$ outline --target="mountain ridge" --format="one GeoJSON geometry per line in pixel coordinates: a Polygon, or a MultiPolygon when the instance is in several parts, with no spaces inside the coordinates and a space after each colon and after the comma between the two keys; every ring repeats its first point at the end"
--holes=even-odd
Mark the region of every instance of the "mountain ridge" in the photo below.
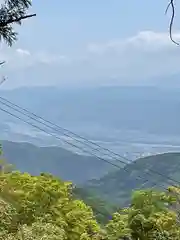
{"type": "Polygon", "coordinates": [[[112,171],[113,167],[106,163],[98,160],[97,158],[89,156],[79,155],[67,150],[60,147],[52,146],[46,147],[42,147],[36,146],[30,143],[24,142],[1,141],[2,146],[3,150],[3,157],[8,163],[13,164],[15,168],[23,172],[29,172],[30,174],[37,175],[43,172],[48,172],[52,174],[63,178],[63,180],[73,181],[73,183],[77,184],[81,184],[93,178],[98,178],[103,175],[108,171],[112,171]]]}
{"type": "Polygon", "coordinates": [[[179,151],[174,153],[165,153],[146,157],[138,159],[134,162],[129,164],[125,167],[126,171],[123,168],[105,175],[98,180],[91,180],[86,183],[82,188],[88,189],[89,193],[94,194],[106,201],[112,204],[118,204],[124,206],[129,202],[132,191],[137,190],[143,189],[154,188],[163,190],[172,185],[177,185],[178,181],[180,184],[180,155],[179,151]]]}

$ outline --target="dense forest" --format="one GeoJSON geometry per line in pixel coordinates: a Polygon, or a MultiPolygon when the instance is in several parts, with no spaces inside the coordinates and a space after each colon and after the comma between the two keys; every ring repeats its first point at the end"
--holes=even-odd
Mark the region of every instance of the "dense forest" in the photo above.
{"type": "Polygon", "coordinates": [[[126,206],[129,202],[131,195],[132,190],[145,189],[153,188],[156,189],[164,190],[168,188],[168,186],[177,185],[180,181],[180,164],[179,166],[180,158],[180,153],[171,153],[167,153],[154,155],[138,159],[131,164],[128,164],[126,167],[109,173],[99,179],[93,180],[88,181],[82,188],[88,189],[89,192],[94,194],[113,204],[117,204],[122,207],[126,206]]]}
{"type": "Polygon", "coordinates": [[[59,179],[48,174],[42,174],[38,176],[32,176],[27,173],[15,172],[7,171],[5,165],[3,165],[0,178],[0,205],[1,209],[0,228],[1,228],[0,239],[6,240],[39,239],[55,240],[66,239],[72,240],[105,239],[117,240],[122,239],[146,240],[151,239],[180,239],[179,210],[179,203],[180,191],[178,187],[171,187],[165,192],[160,192],[151,190],[137,191],[132,195],[130,207],[120,209],[111,215],[106,214],[107,222],[106,224],[97,221],[96,217],[91,208],[85,204],[82,200],[75,199],[73,192],[73,185],[69,182],[64,182],[59,179]]]}
{"type": "MultiPolygon", "coordinates": [[[[166,184],[167,189],[160,190],[160,181],[159,183],[159,191],[149,187],[145,189],[149,185],[142,187],[143,181],[139,182],[139,191],[131,185],[124,187],[117,184],[121,177],[123,169],[108,174],[99,180],[93,180],[88,182],[79,188],[69,181],[64,181],[59,177],[46,173],[42,173],[38,175],[33,175],[26,172],[15,171],[12,164],[7,164],[6,160],[1,160],[0,185],[0,229],[1,227],[0,239],[5,240],[18,240],[30,239],[59,240],[63,239],[76,240],[82,239],[107,240],[146,240],[157,239],[161,240],[180,239],[179,208],[180,191],[179,187],[174,185],[168,188],[168,181],[166,184]],[[127,201],[122,204],[121,193],[127,189],[127,201]],[[107,194],[110,197],[105,197],[103,192],[107,194]],[[96,192],[94,189],[96,181],[96,192]],[[114,195],[115,190],[118,194],[114,195]],[[107,184],[109,182],[111,189],[107,184]],[[104,188],[107,186],[108,191],[104,188]],[[102,184],[104,180],[104,187],[102,184]],[[128,197],[131,193],[131,197],[128,197]]],[[[128,176],[133,184],[133,179],[130,175],[139,174],[144,167],[154,167],[155,163],[158,170],[161,167],[162,172],[168,177],[168,171],[170,176],[176,168],[175,178],[178,174],[178,167],[179,153],[168,153],[140,159],[129,165],[131,169],[128,176]],[[139,172],[137,173],[137,168],[138,166],[139,172]]],[[[150,176],[149,182],[161,179],[150,176]]],[[[20,142],[21,146],[27,145],[20,142]]],[[[128,183],[124,176],[125,183],[128,183]]]]}
{"type": "MultiPolygon", "coordinates": [[[[98,181],[102,182],[106,177],[111,185],[111,191],[109,188],[109,198],[105,198],[102,193],[102,199],[96,190],[93,193],[91,184],[99,180],[89,181],[87,185],[79,188],[69,181],[64,181],[57,177],[46,173],[42,173],[38,175],[32,175],[25,172],[15,171],[11,164],[7,164],[5,160],[1,160],[0,185],[0,229],[1,227],[0,239],[5,240],[18,240],[30,239],[59,240],[63,239],[76,240],[82,239],[87,240],[109,240],[146,240],[157,239],[161,240],[180,239],[179,208],[180,190],[178,186],[167,187],[164,191],[152,189],[136,190],[132,192],[128,205],[120,208],[122,200],[119,194],[119,206],[118,203],[118,195],[113,202],[113,190],[119,192],[127,188],[128,192],[132,186],[120,189],[118,185],[114,184],[114,190],[109,176],[116,178],[121,177],[121,172],[110,173],[98,181]]],[[[130,165],[131,168],[139,165],[140,170],[146,165],[151,166],[154,164],[161,166],[165,166],[164,171],[169,165],[171,159],[173,169],[178,162],[179,154],[174,153],[169,153],[140,159],[130,165]]]]}

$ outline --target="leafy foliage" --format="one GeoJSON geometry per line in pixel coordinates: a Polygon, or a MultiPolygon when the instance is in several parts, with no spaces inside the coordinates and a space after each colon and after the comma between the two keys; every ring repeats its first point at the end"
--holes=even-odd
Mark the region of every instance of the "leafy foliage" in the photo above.
{"type": "Polygon", "coordinates": [[[114,214],[113,219],[108,223],[106,227],[109,238],[110,239],[118,240],[121,237],[125,237],[129,239],[139,240],[164,239],[168,240],[173,239],[180,239],[180,226],[177,220],[177,215],[176,211],[172,211],[169,207],[172,203],[172,202],[176,202],[175,198],[167,193],[155,192],[151,190],[147,190],[145,191],[141,191],[135,192],[132,198],[132,203],[130,207],[121,211],[121,212],[114,214]]]}
{"type": "Polygon", "coordinates": [[[16,236],[18,240],[18,237],[22,233],[31,236],[26,239],[34,239],[34,236],[38,236],[48,240],[49,232],[51,232],[52,240],[61,233],[61,238],[56,239],[67,239],[62,236],[68,236],[68,239],[72,240],[87,239],[93,234],[97,233],[100,229],[94,217],[91,208],[86,205],[80,200],[73,200],[71,192],[71,183],[62,181],[48,174],[43,174],[39,176],[32,176],[26,173],[22,174],[19,172],[12,172],[0,175],[0,194],[2,201],[6,203],[5,205],[1,203],[2,214],[7,214],[7,218],[2,216],[0,220],[0,226],[2,230],[10,236],[16,236]]]}
{"type": "Polygon", "coordinates": [[[23,173],[10,170],[3,161],[0,166],[3,166],[0,176],[0,240],[60,240],[155,240],[180,240],[180,214],[179,210],[180,202],[180,188],[174,186],[168,188],[167,192],[156,191],[151,189],[135,191],[132,196],[130,207],[118,210],[112,215],[112,219],[102,218],[102,216],[109,217],[107,209],[112,212],[113,208],[110,204],[108,209],[106,203],[99,199],[80,188],[74,188],[71,182],[64,182],[58,178],[52,175],[43,173],[38,176],[33,176],[27,173],[23,173]],[[77,199],[80,195],[84,197],[85,201],[92,205],[92,209],[81,200],[77,199]],[[99,225],[94,216],[93,211],[101,223],[99,225]],[[99,217],[97,213],[103,213],[99,217]]]}
{"type": "Polygon", "coordinates": [[[26,15],[27,11],[31,5],[31,0],[5,0],[3,4],[1,4],[0,11],[0,41],[3,40],[10,46],[14,43],[13,42],[17,40],[17,34],[14,30],[12,24],[15,23],[21,24],[21,21],[26,18],[29,17],[30,17],[30,15],[28,16],[26,15]]]}
{"type": "Polygon", "coordinates": [[[104,224],[112,218],[112,214],[118,210],[117,206],[112,205],[100,198],[95,195],[96,194],[91,193],[85,189],[76,187],[76,188],[73,189],[73,194],[74,198],[81,199],[89,206],[91,207],[95,216],[99,223],[104,224]]]}
{"type": "Polygon", "coordinates": [[[161,240],[176,240],[180,239],[179,207],[180,191],[178,187],[170,187],[167,192],[163,192],[150,190],[143,190],[134,192],[132,196],[131,205],[127,208],[121,209],[112,215],[112,219],[108,221],[106,225],[99,225],[93,215],[92,209],[85,204],[82,200],[77,200],[73,194],[72,184],[69,182],[64,182],[57,178],[49,174],[42,174],[38,176],[32,176],[28,173],[12,172],[2,172],[0,176],[0,239],[9,240],[20,240],[24,239],[31,240],[38,240],[42,239],[49,240],[101,240],[150,240],[154,239],[161,240]]]}

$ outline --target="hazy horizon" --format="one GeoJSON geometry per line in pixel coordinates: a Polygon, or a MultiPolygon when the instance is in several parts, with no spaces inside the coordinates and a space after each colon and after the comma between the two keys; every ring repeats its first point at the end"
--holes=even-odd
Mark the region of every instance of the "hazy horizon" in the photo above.
{"type": "MultiPolygon", "coordinates": [[[[169,23],[169,16],[164,16],[164,11],[166,4],[163,0],[146,2],[139,1],[133,2],[129,0],[124,2],[103,0],[97,1],[93,0],[89,3],[79,0],[70,3],[56,0],[52,4],[48,2],[44,3],[43,8],[40,2],[33,1],[31,12],[36,12],[37,16],[25,22],[22,27],[16,27],[19,33],[18,40],[11,48],[5,46],[4,42],[1,43],[1,60],[7,61],[1,68],[1,76],[6,76],[8,80],[3,84],[3,88],[11,88],[23,86],[32,86],[34,85],[49,86],[53,85],[63,87],[82,86],[86,87],[106,85],[162,85],[166,77],[169,86],[173,84],[171,82],[174,75],[180,76],[179,61],[179,48],[170,41],[168,29],[169,23]]],[[[177,13],[174,25],[173,37],[176,41],[180,41],[180,33],[176,25],[180,19],[177,13]]]]}
{"type": "MultiPolygon", "coordinates": [[[[62,127],[81,135],[89,139],[97,142],[101,145],[121,154],[127,154],[132,157],[131,155],[148,154],[170,151],[180,151],[180,124],[179,126],[180,116],[179,108],[180,104],[180,89],[174,88],[174,89],[154,87],[115,87],[99,87],[79,89],[64,89],[53,87],[28,87],[11,90],[0,90],[0,95],[13,102],[40,116],[57,124],[62,127]]],[[[72,141],[60,134],[62,141],[46,135],[40,131],[22,122],[18,119],[12,117],[7,114],[0,111],[1,122],[0,126],[1,132],[0,139],[19,141],[28,141],[36,144],[45,145],[53,145],[59,144],[64,147],[63,139],[72,141]]],[[[20,114],[5,106],[1,103],[2,108],[22,117],[20,114]]],[[[37,123],[31,120],[33,124],[37,125],[37,123]]]]}

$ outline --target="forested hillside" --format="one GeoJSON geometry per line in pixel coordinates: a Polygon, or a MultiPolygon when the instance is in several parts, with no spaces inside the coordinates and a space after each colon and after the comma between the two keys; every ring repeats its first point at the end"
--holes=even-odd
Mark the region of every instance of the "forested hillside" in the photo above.
{"type": "Polygon", "coordinates": [[[7,162],[14,165],[16,169],[36,175],[40,174],[42,172],[47,172],[59,176],[64,180],[72,181],[73,183],[82,184],[91,179],[96,178],[98,179],[109,171],[113,170],[112,166],[101,161],[94,157],[83,156],[71,152],[59,147],[38,147],[29,143],[20,143],[14,142],[2,141],[3,151],[3,155],[7,162]]]}
{"type": "Polygon", "coordinates": [[[88,189],[90,194],[94,194],[99,197],[107,201],[112,204],[120,206],[118,207],[127,205],[130,201],[130,197],[133,190],[143,189],[150,188],[160,189],[164,190],[170,185],[176,185],[180,184],[180,153],[164,153],[166,154],[161,154],[138,159],[133,163],[128,165],[124,169],[120,169],[114,172],[108,174],[98,180],[93,180],[88,182],[83,188],[88,189]]]}
{"type": "Polygon", "coordinates": [[[58,147],[40,147],[27,143],[19,143],[4,141],[2,141],[3,149],[3,158],[9,163],[14,165],[15,169],[35,175],[38,175],[42,172],[47,172],[66,180],[71,181],[78,186],[72,191],[75,198],[81,199],[91,206],[94,212],[97,216],[98,221],[107,222],[107,217],[103,214],[110,216],[118,207],[127,206],[130,202],[130,198],[133,190],[152,188],[164,190],[170,185],[176,185],[178,181],[180,182],[180,153],[171,153],[161,154],[139,159],[135,162],[126,166],[125,170],[121,169],[117,170],[93,157],[81,156],[58,147]],[[176,182],[171,181],[163,177],[166,176],[176,181],[176,182]]]}

